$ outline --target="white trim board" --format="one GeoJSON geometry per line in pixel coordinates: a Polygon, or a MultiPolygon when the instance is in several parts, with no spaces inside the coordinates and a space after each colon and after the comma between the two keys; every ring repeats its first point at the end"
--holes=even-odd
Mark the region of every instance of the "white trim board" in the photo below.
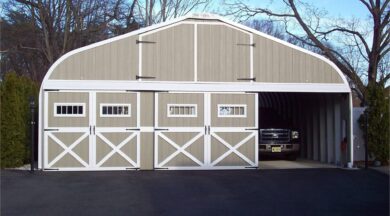
{"type": "Polygon", "coordinates": [[[51,80],[45,82],[42,86],[43,89],[83,90],[119,90],[142,91],[184,91],[203,92],[207,91],[212,92],[232,92],[236,91],[243,92],[299,92],[344,93],[348,93],[351,91],[349,87],[343,84],[333,84],[311,83],[238,83],[240,82],[232,83],[200,82],[196,83],[192,82],[164,82],[142,81],[144,82],[136,81],[99,81],[71,80],[73,81],[65,80],[51,80]]]}

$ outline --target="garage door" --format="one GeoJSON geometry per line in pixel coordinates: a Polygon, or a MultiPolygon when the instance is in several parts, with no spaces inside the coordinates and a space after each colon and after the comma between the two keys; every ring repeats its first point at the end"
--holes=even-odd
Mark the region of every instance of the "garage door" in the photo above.
{"type": "Polygon", "coordinates": [[[257,140],[258,136],[257,117],[257,98],[256,94],[230,94],[223,93],[219,94],[210,94],[210,127],[209,131],[210,147],[210,166],[218,168],[253,168],[258,166],[258,149],[257,140]]]}
{"type": "Polygon", "coordinates": [[[95,101],[96,112],[95,113],[96,119],[93,133],[95,146],[94,152],[95,154],[95,169],[106,169],[110,170],[119,169],[125,169],[140,168],[140,143],[139,114],[139,93],[127,92],[117,93],[119,92],[96,92],[95,101]]]}
{"type": "Polygon", "coordinates": [[[256,94],[233,93],[156,93],[155,100],[155,169],[231,169],[254,168],[258,166],[257,155],[257,109],[255,109],[257,102],[256,94]]]}
{"type": "Polygon", "coordinates": [[[125,92],[102,92],[80,91],[46,91],[44,100],[45,104],[44,111],[45,115],[44,130],[44,169],[49,170],[116,170],[135,169],[139,168],[140,155],[139,142],[139,93],[125,92]]]}

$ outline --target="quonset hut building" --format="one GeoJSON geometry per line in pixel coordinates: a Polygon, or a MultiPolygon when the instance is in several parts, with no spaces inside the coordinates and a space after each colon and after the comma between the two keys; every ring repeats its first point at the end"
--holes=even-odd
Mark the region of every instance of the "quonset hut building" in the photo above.
{"type": "Polygon", "coordinates": [[[295,127],[299,128],[301,139],[300,157],[335,164],[341,161],[340,143],[344,136],[349,140],[347,160],[353,162],[353,152],[351,114],[351,92],[346,78],[334,64],[324,57],[234,22],[212,15],[191,15],[135,31],[74,50],[63,56],[51,66],[41,86],[39,118],[39,168],[45,170],[118,170],[139,169],[143,170],[158,169],[249,169],[259,167],[258,156],[259,123],[262,117],[261,108],[271,107],[283,115],[292,119],[295,127]]]}

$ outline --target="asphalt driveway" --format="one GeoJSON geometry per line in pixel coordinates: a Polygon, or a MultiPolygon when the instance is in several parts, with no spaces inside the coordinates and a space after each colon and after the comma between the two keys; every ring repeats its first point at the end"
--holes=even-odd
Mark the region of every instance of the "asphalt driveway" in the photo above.
{"type": "Polygon", "coordinates": [[[25,171],[1,171],[1,215],[153,215],[303,215],[389,215],[389,176],[370,170],[312,169],[298,169],[296,170],[256,170],[234,171],[139,171],[117,172],[38,172],[31,174],[25,171]]]}

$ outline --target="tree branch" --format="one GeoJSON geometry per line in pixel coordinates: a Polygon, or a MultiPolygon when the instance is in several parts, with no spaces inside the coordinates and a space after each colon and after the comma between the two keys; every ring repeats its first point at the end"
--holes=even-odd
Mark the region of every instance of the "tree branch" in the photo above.
{"type": "Polygon", "coordinates": [[[308,27],[306,23],[303,20],[295,5],[294,0],[288,0],[291,8],[293,10],[295,18],[308,36],[311,41],[320,49],[322,50],[325,56],[326,56],[338,66],[341,70],[344,73],[354,81],[354,82],[362,92],[365,92],[365,88],[362,82],[353,69],[352,67],[348,66],[348,67],[338,60],[337,58],[331,50],[331,49],[326,46],[320,41],[318,39],[308,27]]]}
{"type": "Polygon", "coordinates": [[[330,30],[323,32],[318,31],[315,33],[323,34],[321,35],[326,35],[335,32],[341,32],[351,34],[358,37],[362,43],[365,48],[366,54],[369,55],[371,51],[366,41],[362,35],[359,32],[344,28],[340,27],[337,27],[330,30]]]}
{"type": "Polygon", "coordinates": [[[248,6],[241,1],[237,1],[234,3],[230,3],[232,4],[227,3],[225,4],[229,5],[234,8],[234,10],[225,14],[226,15],[234,15],[239,16],[242,20],[242,17],[247,17],[246,21],[249,17],[253,17],[257,15],[258,14],[264,14],[268,16],[279,17],[289,17],[293,18],[294,16],[293,14],[279,13],[275,13],[270,10],[261,8],[253,8],[253,9],[248,6]]]}
{"type": "Polygon", "coordinates": [[[358,0],[365,5],[370,12],[371,14],[372,12],[372,7],[368,4],[370,3],[368,3],[364,0],[358,0]]]}

